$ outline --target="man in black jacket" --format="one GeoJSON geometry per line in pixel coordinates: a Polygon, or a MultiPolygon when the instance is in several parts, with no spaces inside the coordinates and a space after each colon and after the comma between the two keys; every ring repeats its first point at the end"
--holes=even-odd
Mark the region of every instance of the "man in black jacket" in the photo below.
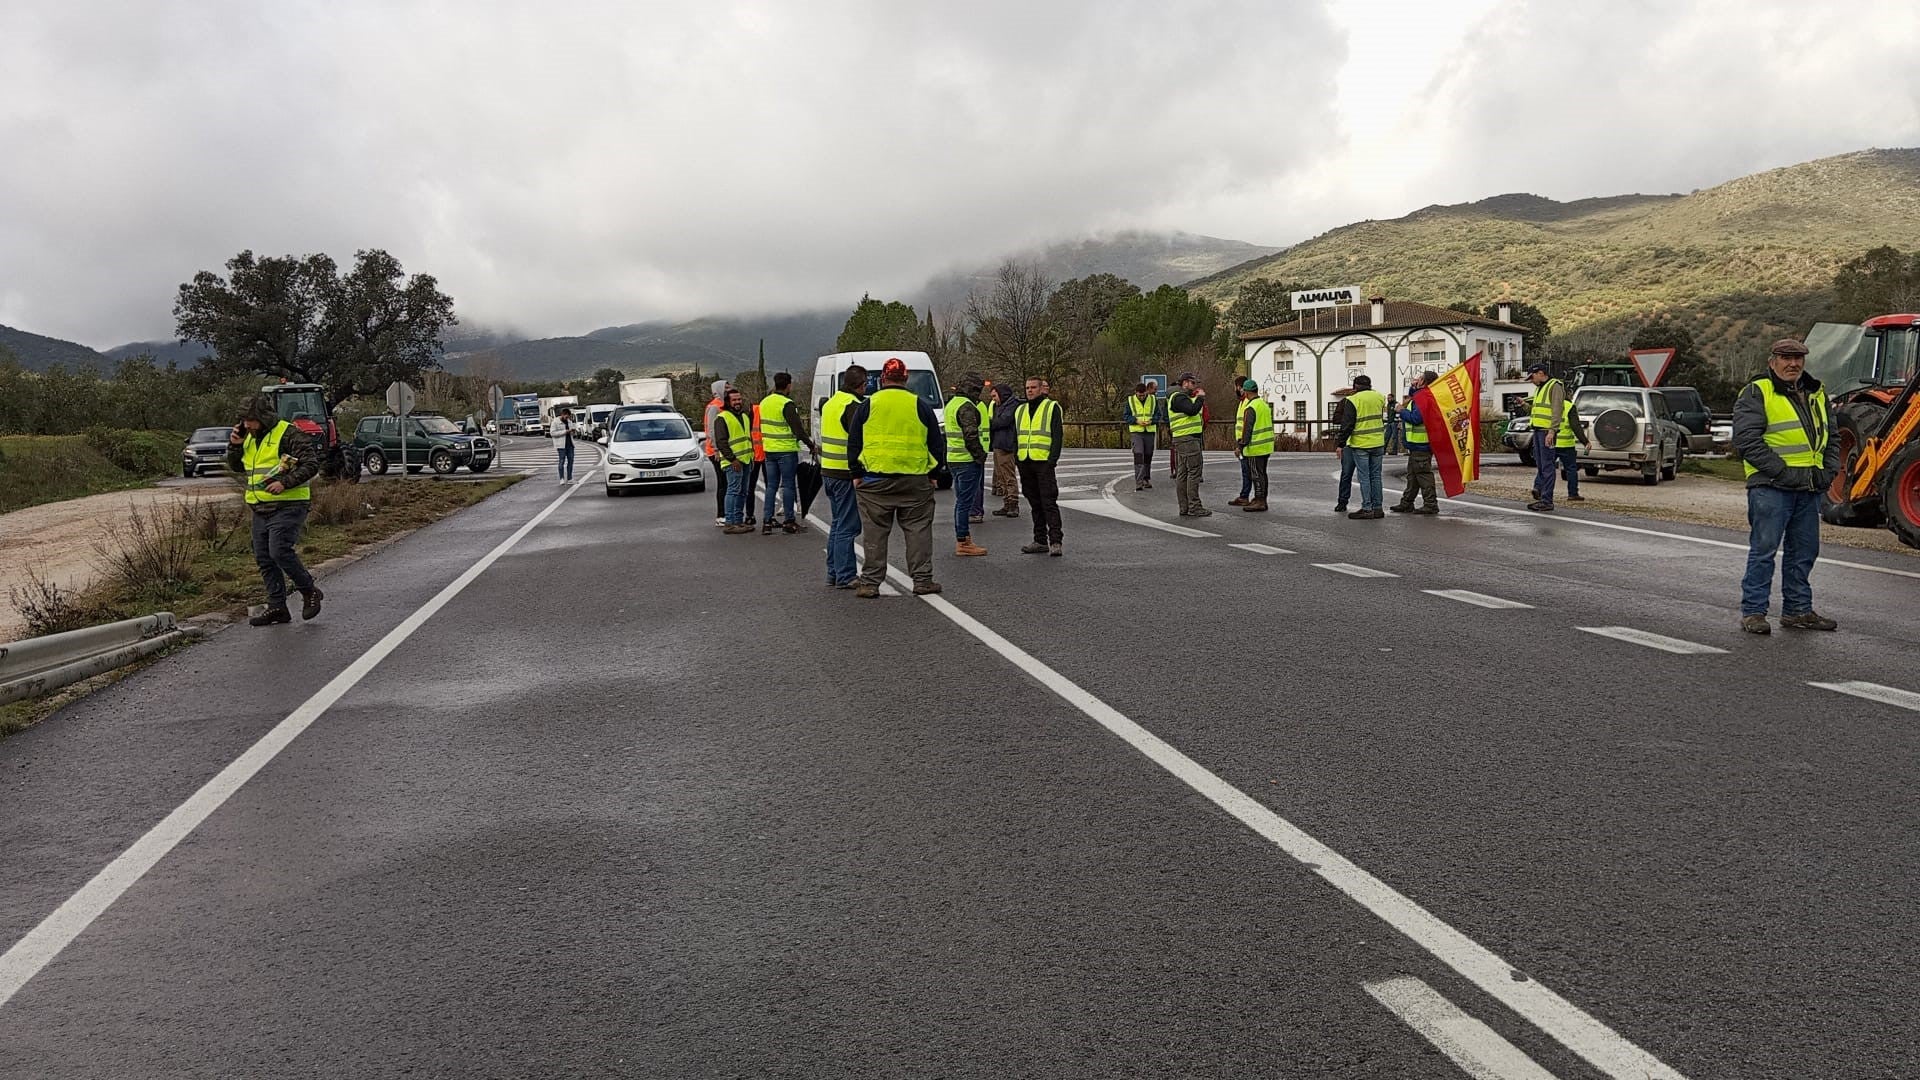
{"type": "Polygon", "coordinates": [[[1034,542],[1021,548],[1025,554],[1047,554],[1057,557],[1063,555],[1063,533],[1056,468],[1063,445],[1063,421],[1061,408],[1049,396],[1049,380],[1035,376],[1025,380],[1026,402],[1015,410],[1019,441],[1018,464],[1021,485],[1025,488],[1033,517],[1034,542]]]}
{"type": "Polygon", "coordinates": [[[228,473],[243,480],[245,501],[252,512],[252,548],[267,591],[266,610],[248,621],[256,627],[292,622],[287,605],[288,579],[304,597],[302,619],[312,619],[320,613],[323,595],[298,556],[297,543],[311,507],[309,483],[318,472],[322,460],[310,436],[279,417],[273,397],[261,393],[251,399],[229,435],[228,473]]]}
{"type": "Polygon", "coordinates": [[[1180,516],[1197,517],[1211,516],[1211,512],[1201,504],[1199,489],[1203,474],[1205,410],[1205,392],[1196,373],[1186,372],[1179,377],[1179,389],[1170,396],[1167,406],[1167,418],[1176,460],[1176,495],[1180,516]]]}
{"type": "Polygon", "coordinates": [[[996,398],[990,424],[989,439],[993,457],[993,495],[1003,500],[1002,508],[992,511],[993,516],[1019,518],[1020,481],[1018,474],[1015,415],[1019,402],[1011,384],[994,384],[993,391],[996,398]]]}
{"type": "Polygon", "coordinates": [[[1741,629],[1754,634],[1770,634],[1769,610],[1776,550],[1781,552],[1782,628],[1833,631],[1838,623],[1813,611],[1809,575],[1819,553],[1820,497],[1840,469],[1839,441],[1832,439],[1828,402],[1821,382],[1803,372],[1807,348],[1796,339],[1783,339],[1772,345],[1768,372],[1742,390],[1733,413],[1732,442],[1745,467],[1751,529],[1747,569],[1742,582],[1741,629]]]}

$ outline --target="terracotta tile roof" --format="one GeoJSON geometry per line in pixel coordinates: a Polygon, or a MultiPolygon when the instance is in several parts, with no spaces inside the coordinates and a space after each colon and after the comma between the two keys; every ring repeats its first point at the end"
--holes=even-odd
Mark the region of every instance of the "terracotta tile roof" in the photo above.
{"type": "Polygon", "coordinates": [[[1519,326],[1436,306],[1410,301],[1386,301],[1384,319],[1379,325],[1371,324],[1371,304],[1362,304],[1302,313],[1302,319],[1242,334],[1239,338],[1244,341],[1302,338],[1357,331],[1401,330],[1465,324],[1471,326],[1520,332],[1519,326]],[[1314,322],[1314,315],[1320,316],[1318,328],[1314,322]]]}

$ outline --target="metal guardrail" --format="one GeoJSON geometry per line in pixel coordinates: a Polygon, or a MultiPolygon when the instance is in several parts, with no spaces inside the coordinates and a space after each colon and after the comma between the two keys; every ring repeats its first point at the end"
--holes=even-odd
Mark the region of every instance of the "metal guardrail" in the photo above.
{"type": "Polygon", "coordinates": [[[110,671],[165,648],[188,637],[192,631],[178,626],[172,613],[163,613],[0,645],[0,704],[36,697],[87,678],[110,671]]]}

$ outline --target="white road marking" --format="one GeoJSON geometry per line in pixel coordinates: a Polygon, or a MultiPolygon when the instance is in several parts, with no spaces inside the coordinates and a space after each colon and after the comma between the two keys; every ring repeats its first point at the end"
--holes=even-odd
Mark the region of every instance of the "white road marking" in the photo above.
{"type": "MultiPolygon", "coordinates": [[[[920,598],[955,624],[1210,801],[1425,950],[1434,957],[1614,1080],[1685,1080],[1684,1076],[1538,981],[1520,974],[1507,962],[1221,778],[937,594],[920,598]]],[[[891,566],[887,574],[899,587],[911,587],[908,577],[891,566]]]]}
{"type": "Polygon", "coordinates": [[[1422,591],[1432,595],[1490,609],[1532,609],[1532,605],[1472,591],[1459,589],[1449,590],[1439,590],[1429,589],[1422,591]]]}
{"type": "Polygon", "coordinates": [[[166,855],[434,615],[583,486],[596,470],[590,470],[577,484],[568,484],[547,506],[379,640],[112,861],[0,957],[0,1007],[4,1004],[166,855]]]}
{"type": "Polygon", "coordinates": [[[1061,499],[1058,506],[1188,537],[1201,538],[1214,538],[1221,534],[1170,524],[1134,511],[1114,501],[1103,499],[1061,499]]]}
{"type": "Polygon", "coordinates": [[[1719,654],[1726,653],[1725,649],[1683,640],[1623,626],[1607,626],[1603,627],[1575,627],[1581,631],[1671,653],[1685,655],[1719,654]]]}
{"type": "Polygon", "coordinates": [[[1332,564],[1311,564],[1318,568],[1360,578],[1398,578],[1397,574],[1347,563],[1334,563],[1332,564]]]}
{"type": "Polygon", "coordinates": [[[1920,712],[1920,694],[1865,681],[1809,682],[1808,685],[1910,710],[1920,712]]]}
{"type": "Polygon", "coordinates": [[[1257,554],[1266,555],[1282,555],[1297,554],[1297,552],[1287,549],[1280,548],[1258,543],[1229,544],[1229,547],[1247,551],[1257,554]]]}
{"type": "Polygon", "coordinates": [[[1475,1080],[1555,1080],[1554,1076],[1485,1024],[1464,1012],[1421,980],[1410,975],[1361,984],[1368,993],[1426,1039],[1475,1080]]]}

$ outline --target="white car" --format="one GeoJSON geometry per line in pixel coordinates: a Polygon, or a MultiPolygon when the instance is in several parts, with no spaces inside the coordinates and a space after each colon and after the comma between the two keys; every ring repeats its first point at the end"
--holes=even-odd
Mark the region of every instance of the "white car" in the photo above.
{"type": "Polygon", "coordinates": [[[707,472],[699,439],[685,418],[672,413],[644,413],[625,416],[613,427],[607,447],[605,492],[610,497],[640,487],[679,487],[694,491],[704,491],[707,472]]]}

